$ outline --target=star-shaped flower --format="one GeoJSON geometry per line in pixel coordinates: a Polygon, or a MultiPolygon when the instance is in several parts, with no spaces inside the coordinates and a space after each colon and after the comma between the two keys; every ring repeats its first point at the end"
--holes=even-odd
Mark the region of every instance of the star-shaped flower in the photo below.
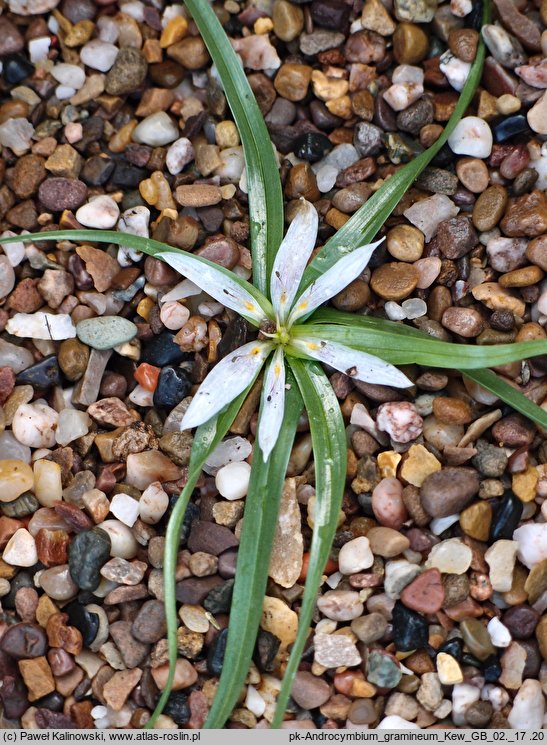
{"type": "Polygon", "coordinates": [[[285,356],[290,355],[319,361],[357,380],[407,388],[412,382],[395,367],[372,355],[335,342],[323,340],[308,330],[305,320],[314,310],[338,293],[361,274],[380,241],[357,248],[346,255],[298,295],[300,282],[316,241],[319,218],[313,205],[302,199],[300,207],[277,251],[270,280],[270,301],[249,283],[209,264],[198,264],[191,255],[166,252],[157,255],[181,274],[187,277],[217,301],[241,315],[260,330],[257,340],[245,344],[222,359],[208,375],[193,398],[181,422],[181,430],[193,428],[206,422],[218,413],[255,381],[263,366],[267,363],[263,386],[258,443],[266,462],[275,444],[283,421],[285,401],[285,356]]]}

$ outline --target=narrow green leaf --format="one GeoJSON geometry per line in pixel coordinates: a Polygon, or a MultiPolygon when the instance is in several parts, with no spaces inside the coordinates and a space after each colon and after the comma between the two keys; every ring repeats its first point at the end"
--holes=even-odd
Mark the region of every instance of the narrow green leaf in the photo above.
{"type": "MultiPolygon", "coordinates": [[[[182,254],[193,259],[199,264],[210,266],[235,282],[252,296],[268,316],[274,317],[272,306],[264,295],[253,285],[227,269],[200,256],[195,255],[152,239],[111,230],[84,230],[66,229],[68,230],[51,231],[0,238],[0,245],[15,242],[30,242],[38,240],[51,240],[60,241],[65,240],[89,243],[102,243],[127,246],[135,250],[154,257],[159,254],[169,253],[182,254]]],[[[253,325],[257,326],[256,322],[250,317],[246,319],[253,325]]]]}
{"type": "Polygon", "coordinates": [[[269,280],[275,254],[283,237],[284,218],[282,193],[278,167],[270,137],[260,110],[242,67],[216,15],[208,2],[201,0],[184,0],[191,13],[218,71],[228,103],[239,131],[244,151],[249,205],[254,284],[265,295],[269,295],[269,280]]]}
{"type": "MultiPolygon", "coordinates": [[[[329,239],[310,264],[304,275],[300,289],[307,287],[315,279],[335,264],[337,260],[360,245],[371,242],[411,185],[442,147],[465,112],[471,101],[481,78],[485,55],[485,45],[481,36],[475,59],[464,87],[460,94],[457,104],[439,139],[429,148],[390,177],[378,191],[329,239]]],[[[490,23],[490,0],[484,0],[482,25],[490,23]]]]}
{"type": "MultiPolygon", "coordinates": [[[[449,368],[457,367],[462,370],[492,367],[536,356],[547,354],[547,340],[541,340],[518,343],[486,346],[447,343],[418,332],[419,336],[402,334],[391,328],[398,325],[382,319],[374,319],[374,326],[347,326],[328,324],[307,324],[293,329],[294,337],[308,336],[340,343],[358,350],[373,354],[394,365],[415,364],[434,367],[449,368]]],[[[406,326],[397,327],[406,330],[406,326]]]]}
{"type": "Polygon", "coordinates": [[[523,393],[516,389],[492,371],[484,369],[484,370],[465,371],[465,376],[477,383],[484,388],[498,397],[511,407],[543,428],[547,430],[547,412],[532,401],[527,398],[523,393]]]}
{"type": "Polygon", "coordinates": [[[175,577],[181,530],[188,503],[205,462],[228,431],[249,392],[250,387],[217,416],[197,429],[193,441],[188,472],[188,480],[179,497],[170,517],[166,533],[163,570],[165,599],[164,603],[166,618],[169,661],[169,673],[166,685],[146,728],[152,728],[161,714],[171,693],[178,653],[177,644],[177,629],[176,586],[175,577]]]}
{"type": "MultiPolygon", "coordinates": [[[[450,345],[457,348],[454,352],[456,359],[453,364],[446,364],[445,367],[452,367],[496,395],[506,403],[539,425],[547,428],[547,415],[540,407],[491,371],[487,369],[464,369],[462,360],[468,350],[476,348],[466,345],[450,345]]],[[[385,325],[389,325],[390,333],[397,335],[400,343],[408,334],[415,344],[427,337],[424,333],[412,327],[387,321],[369,316],[360,316],[344,313],[328,308],[322,308],[313,315],[312,320],[324,322],[330,330],[336,327],[332,324],[341,324],[337,327],[356,325],[364,329],[375,330],[381,330],[385,325]]],[[[489,355],[483,366],[495,366],[505,363],[493,362],[490,355],[502,346],[517,346],[516,344],[486,347],[489,355]]],[[[539,354],[546,354],[545,350],[539,354]]],[[[544,341],[538,342],[545,345],[544,341]]]]}
{"type": "Polygon", "coordinates": [[[219,687],[205,726],[212,729],[223,727],[236,703],[248,673],[260,621],[268,574],[271,550],[275,531],[280,499],[299,417],[302,410],[302,400],[294,378],[289,373],[287,380],[288,388],[286,397],[285,414],[279,437],[269,458],[265,464],[257,446],[253,458],[250,483],[246,498],[242,532],[237,561],[237,571],[232,600],[226,649],[219,687]]]}
{"type": "Polygon", "coordinates": [[[347,460],[345,427],[338,401],[327,378],[320,365],[316,363],[289,358],[289,363],[299,386],[309,417],[314,457],[316,489],[316,501],[314,513],[314,524],[307,575],[300,613],[297,637],[293,645],[278,698],[272,728],[280,726],[305,644],[307,639],[323,571],[329,555],[336,530],[345,484],[347,460]]]}

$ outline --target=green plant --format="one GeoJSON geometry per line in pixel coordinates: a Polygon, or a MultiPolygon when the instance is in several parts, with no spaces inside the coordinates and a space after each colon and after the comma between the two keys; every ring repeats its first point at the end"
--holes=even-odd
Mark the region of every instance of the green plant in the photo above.
{"type": "MultiPolygon", "coordinates": [[[[345,285],[362,271],[374,247],[369,245],[411,184],[441,148],[471,100],[481,77],[485,49],[482,41],[457,107],[438,142],[392,176],[320,250],[306,269],[306,260],[314,245],[317,217],[313,208],[305,202],[284,239],[282,193],[273,149],[263,120],[243,70],[212,8],[203,0],[185,1],[211,53],[241,136],[246,160],[254,285],[212,263],[153,240],[112,231],[66,230],[39,234],[40,240],[65,240],[121,244],[165,261],[257,327],[259,338],[216,366],[187,411],[185,426],[196,426],[187,482],[172,513],[167,531],[164,567],[170,677],[148,726],[153,726],[170,695],[177,652],[177,614],[175,592],[175,571],[182,521],[203,464],[228,431],[263,365],[267,364],[260,407],[258,431],[243,524],[224,666],[217,695],[206,726],[222,727],[235,704],[249,668],[258,629],[282,487],[300,413],[307,409],[313,446],[317,507],[306,582],[301,608],[297,638],[292,646],[272,726],[280,725],[307,636],[321,577],[333,541],[346,475],[346,435],[339,405],[318,359],[358,377],[381,369],[393,385],[406,386],[410,381],[392,366],[411,364],[458,369],[546,429],[547,414],[487,368],[547,352],[545,341],[487,347],[447,344],[426,336],[414,328],[371,317],[346,314],[318,306],[339,289],[333,268],[339,261],[346,268],[345,285]],[[215,393],[215,381],[232,366],[237,370],[230,396],[215,393]],[[303,248],[293,265],[286,251],[293,243],[303,248]],[[372,348],[381,360],[369,356],[372,348]]],[[[489,22],[489,2],[485,0],[483,22],[489,22]]],[[[16,240],[31,241],[39,236],[25,235],[16,240]]]]}

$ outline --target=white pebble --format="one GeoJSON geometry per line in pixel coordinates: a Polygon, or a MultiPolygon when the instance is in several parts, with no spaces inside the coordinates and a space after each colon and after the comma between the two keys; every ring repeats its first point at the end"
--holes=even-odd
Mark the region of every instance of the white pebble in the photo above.
{"type": "Polygon", "coordinates": [[[389,715],[380,721],[376,728],[377,729],[400,730],[421,729],[418,725],[403,718],[398,715],[389,715]]]}
{"type": "Polygon", "coordinates": [[[459,514],[454,514],[448,516],[437,518],[432,519],[429,527],[431,531],[434,535],[440,535],[451,526],[459,521],[459,514]]]}
{"type": "Polygon", "coordinates": [[[60,314],[54,315],[41,312],[37,312],[32,314],[18,313],[13,316],[8,322],[6,328],[7,332],[17,337],[50,340],[62,340],[76,337],[76,330],[71,318],[68,314],[60,314]]]}
{"type": "Polygon", "coordinates": [[[12,290],[15,284],[15,273],[12,265],[8,257],[4,255],[0,255],[0,299],[5,298],[12,290]]]}
{"type": "Polygon", "coordinates": [[[55,410],[43,403],[34,403],[32,404],[21,404],[17,409],[14,416],[12,426],[13,434],[20,443],[29,447],[38,448],[44,447],[49,448],[55,446],[55,431],[58,419],[58,415],[55,410]]]}
{"type": "Polygon", "coordinates": [[[244,170],[244,159],[243,150],[241,146],[230,148],[226,148],[220,151],[219,156],[221,161],[221,165],[215,169],[215,175],[234,183],[237,183],[242,177],[244,170]]]}
{"type": "Polygon", "coordinates": [[[129,400],[138,406],[149,407],[153,406],[153,392],[146,389],[139,385],[137,385],[129,395],[129,400]]]}
{"type": "Polygon", "coordinates": [[[245,702],[245,707],[259,719],[264,713],[266,708],[266,702],[259,692],[250,684],[247,688],[247,692],[245,702]]]}
{"type": "Polygon", "coordinates": [[[44,60],[47,59],[51,43],[51,38],[47,36],[45,37],[39,37],[29,40],[28,46],[30,61],[35,64],[44,60]]]}
{"type": "Polygon", "coordinates": [[[331,165],[325,165],[316,172],[316,180],[318,189],[321,193],[325,193],[331,190],[335,185],[339,170],[331,165]]]}
{"type": "Polygon", "coordinates": [[[372,566],[374,559],[370,546],[369,539],[364,536],[360,536],[344,544],[339,553],[339,569],[342,574],[347,575],[355,574],[372,566]]]}
{"type": "Polygon", "coordinates": [[[114,44],[117,42],[119,35],[119,27],[115,20],[109,16],[103,15],[98,19],[96,28],[98,33],[98,37],[103,41],[114,44]]]}
{"type": "Polygon", "coordinates": [[[547,558],[547,523],[530,523],[522,526],[513,532],[513,539],[517,541],[519,545],[518,552],[518,559],[529,569],[547,558]]]}
{"type": "Polygon", "coordinates": [[[132,527],[136,521],[139,515],[139,501],[124,493],[119,493],[112,498],[110,506],[110,512],[121,522],[128,527],[132,527]]]}
{"type": "Polygon", "coordinates": [[[117,204],[112,197],[105,195],[100,195],[80,207],[77,211],[75,216],[78,222],[88,228],[105,229],[109,229],[115,226],[119,216],[119,209],[117,204]]]}
{"type": "Polygon", "coordinates": [[[109,71],[113,65],[120,49],[113,44],[97,39],[93,39],[84,45],[80,52],[80,58],[83,64],[93,69],[103,72],[109,71]]]}
{"type": "Polygon", "coordinates": [[[511,728],[522,730],[540,730],[544,727],[545,704],[542,687],[538,680],[530,679],[526,679],[522,684],[517,693],[513,702],[513,707],[508,716],[508,722],[511,728]]]}
{"type": "MultiPolygon", "coordinates": [[[[146,207],[142,205],[138,205],[124,211],[120,216],[118,222],[117,229],[122,232],[143,237],[149,237],[149,232],[150,210],[146,207]]],[[[139,254],[134,260],[141,258],[139,254]]],[[[130,253],[134,251],[130,248],[130,253]]]]}
{"type": "Polygon", "coordinates": [[[424,300],[417,298],[410,298],[402,302],[402,308],[406,314],[406,318],[410,320],[418,318],[424,316],[427,312],[427,305],[424,300]]]}
{"type": "Polygon", "coordinates": [[[162,487],[160,482],[153,482],[143,492],[139,501],[139,509],[140,519],[147,524],[155,524],[159,522],[167,510],[169,503],[169,497],[162,487]]]}
{"type": "Polygon", "coordinates": [[[408,208],[403,213],[412,224],[424,233],[426,242],[429,242],[436,233],[439,223],[448,218],[455,217],[460,210],[448,196],[440,194],[436,194],[432,196],[418,201],[408,208]]]}
{"type": "Polygon", "coordinates": [[[452,717],[453,721],[456,726],[467,726],[465,719],[465,712],[469,706],[479,700],[480,696],[480,689],[468,683],[463,683],[454,685],[452,692],[452,717]]]}
{"type": "Polygon", "coordinates": [[[435,545],[431,550],[426,563],[426,568],[437,568],[442,573],[456,574],[460,575],[465,573],[468,570],[472,560],[472,550],[458,538],[453,538],[441,542],[435,545]]]}
{"type": "Polygon", "coordinates": [[[248,440],[239,436],[235,436],[222,441],[208,457],[203,466],[204,472],[210,475],[216,475],[219,469],[229,463],[243,461],[252,453],[252,446],[248,440]]]}
{"type": "Polygon", "coordinates": [[[472,65],[459,59],[448,50],[440,56],[440,70],[446,77],[451,86],[458,91],[462,90],[468,77],[472,65]]]}
{"type": "Polygon", "coordinates": [[[401,111],[407,108],[424,94],[424,89],[422,85],[414,83],[397,83],[390,86],[383,94],[384,99],[394,111],[401,111]]]}
{"type": "Polygon", "coordinates": [[[246,461],[229,463],[218,470],[215,480],[216,487],[221,495],[230,501],[240,499],[246,496],[249,484],[251,467],[246,461]]]}
{"type": "MultiPolygon", "coordinates": [[[[3,245],[2,250],[9,260],[12,267],[18,266],[25,258],[26,254],[25,249],[25,244],[21,241],[14,241],[14,242],[3,245]]],[[[12,236],[17,237],[13,231],[5,230],[0,237],[4,238],[12,236]]]]}
{"type": "Polygon", "coordinates": [[[194,158],[194,150],[191,142],[187,137],[183,137],[176,140],[170,146],[166,154],[166,166],[169,172],[173,175],[179,174],[194,158]]]}
{"type": "Polygon", "coordinates": [[[52,68],[51,73],[54,79],[58,81],[62,86],[66,86],[78,90],[84,85],[86,78],[85,71],[79,66],[67,63],[59,63],[52,68]]]}
{"type": "Polygon", "coordinates": [[[2,555],[4,561],[12,566],[29,567],[37,563],[38,559],[35,540],[28,530],[21,528],[15,532],[8,542],[2,555]]]}
{"type": "Polygon", "coordinates": [[[388,318],[393,321],[398,321],[406,319],[406,313],[400,305],[394,301],[387,301],[384,306],[384,309],[388,318]]]}
{"type": "Polygon", "coordinates": [[[116,557],[123,558],[128,560],[134,558],[137,552],[138,545],[136,540],[128,526],[116,519],[110,519],[101,523],[97,526],[107,532],[111,540],[111,556],[116,557]]]}
{"type": "Polygon", "coordinates": [[[66,408],[59,413],[57,430],[55,434],[56,442],[64,447],[78,438],[87,434],[91,425],[91,419],[85,412],[74,409],[66,408]]]}
{"type": "Polygon", "coordinates": [[[472,12],[473,6],[471,0],[450,0],[450,9],[452,14],[458,17],[462,18],[472,12]]]}
{"type": "Polygon", "coordinates": [[[20,460],[26,463],[31,463],[31,451],[29,447],[18,442],[11,432],[6,430],[0,433],[0,460],[20,460]]]}
{"type": "Polygon", "coordinates": [[[166,112],[160,111],[148,116],[139,123],[132,133],[132,140],[138,143],[149,145],[153,147],[160,147],[168,144],[176,140],[179,134],[179,130],[177,125],[166,112]]]}
{"type": "Polygon", "coordinates": [[[486,158],[491,154],[493,142],[492,132],[487,122],[479,117],[473,116],[469,116],[461,119],[448,139],[448,143],[452,151],[457,154],[472,156],[478,158],[486,158]]]}
{"type": "Polygon", "coordinates": [[[16,156],[22,155],[30,148],[31,140],[35,130],[32,124],[24,118],[11,118],[0,125],[0,145],[11,149],[16,156]]]}
{"type": "Polygon", "coordinates": [[[394,70],[392,76],[392,84],[401,83],[412,83],[423,86],[424,80],[424,71],[419,67],[407,64],[403,64],[397,66],[394,70]]]}
{"type": "Polygon", "coordinates": [[[508,647],[512,641],[512,637],[508,629],[498,618],[494,616],[487,625],[487,629],[493,645],[499,648],[508,647]]]}
{"type": "Polygon", "coordinates": [[[76,94],[76,89],[68,86],[62,85],[58,85],[55,90],[55,96],[59,101],[63,101],[71,98],[76,94]]]}

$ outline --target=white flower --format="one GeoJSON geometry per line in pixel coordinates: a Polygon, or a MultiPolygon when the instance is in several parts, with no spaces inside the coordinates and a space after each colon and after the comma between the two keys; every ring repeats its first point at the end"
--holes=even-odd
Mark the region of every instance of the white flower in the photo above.
{"type": "Polygon", "coordinates": [[[191,255],[167,252],[155,255],[193,282],[223,305],[235,311],[261,330],[258,340],[246,344],[223,358],[212,370],[200,386],[181,423],[181,430],[201,425],[217,414],[254,382],[266,362],[267,367],[264,379],[258,434],[258,441],[264,460],[268,459],[277,439],[284,416],[285,384],[285,354],[317,360],[358,380],[400,387],[412,386],[411,381],[395,367],[374,356],[338,343],[323,340],[307,329],[305,321],[309,314],[342,290],[362,273],[380,241],[357,248],[342,258],[299,294],[299,285],[316,241],[318,226],[317,212],[310,202],[301,199],[301,207],[292,222],[277,252],[270,281],[271,302],[250,284],[214,264],[199,262],[191,255]]]}

